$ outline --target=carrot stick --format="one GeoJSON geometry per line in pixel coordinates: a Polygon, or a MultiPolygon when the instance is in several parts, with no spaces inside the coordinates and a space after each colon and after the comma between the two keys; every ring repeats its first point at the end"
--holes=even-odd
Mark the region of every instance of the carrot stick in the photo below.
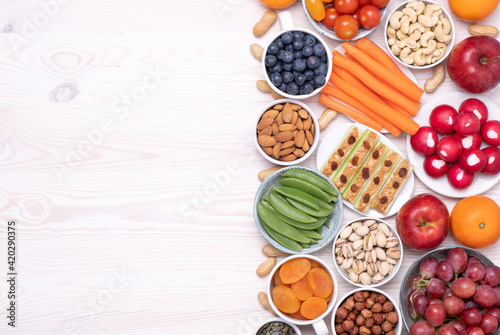
{"type": "Polygon", "coordinates": [[[390,69],[394,72],[401,75],[407,77],[386,52],[375,43],[370,40],[366,38],[360,38],[355,44],[356,47],[368,54],[377,61],[381,64],[390,69]]]}
{"type": "Polygon", "coordinates": [[[382,125],[385,128],[392,134],[396,137],[401,133],[401,130],[393,125],[389,122],[372,111],[367,107],[353,97],[333,85],[327,84],[321,91],[321,92],[330,96],[358,110],[382,125]]]}
{"type": "Polygon", "coordinates": [[[345,92],[349,92],[354,96],[356,96],[359,101],[366,106],[370,106],[370,109],[388,121],[395,126],[408,133],[413,136],[419,129],[419,125],[411,119],[402,115],[392,108],[370,97],[370,96],[359,90],[354,86],[344,81],[335,75],[332,78],[335,85],[345,92]]]}
{"type": "Polygon", "coordinates": [[[365,115],[331,98],[324,94],[322,94],[319,99],[320,103],[349,117],[360,123],[376,130],[380,132],[382,128],[382,125],[365,115]]]}
{"type": "Polygon", "coordinates": [[[386,104],[397,111],[401,114],[407,117],[412,117],[412,114],[411,114],[400,106],[388,100],[382,99],[386,104]]]}
{"type": "Polygon", "coordinates": [[[402,77],[398,75],[394,74],[394,72],[386,70],[385,66],[379,63],[363,51],[353,46],[346,42],[342,45],[345,50],[360,62],[364,64],[380,77],[396,88],[397,90],[406,95],[410,98],[415,101],[419,101],[424,91],[414,83],[410,79],[406,77],[402,77]]]}
{"type": "Polygon", "coordinates": [[[334,55],[333,62],[333,66],[338,66],[343,68],[348,71],[362,81],[365,85],[371,89],[381,97],[391,101],[397,104],[409,112],[410,114],[415,115],[420,107],[420,103],[412,100],[394,89],[382,83],[361,66],[355,62],[337,54],[334,55]]]}

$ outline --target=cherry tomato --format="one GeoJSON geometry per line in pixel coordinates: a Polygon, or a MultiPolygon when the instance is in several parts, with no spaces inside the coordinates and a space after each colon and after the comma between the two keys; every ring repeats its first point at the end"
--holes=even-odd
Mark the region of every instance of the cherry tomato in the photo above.
{"type": "Polygon", "coordinates": [[[369,0],[371,4],[379,8],[385,7],[389,2],[391,0],[369,0]]]}
{"type": "Polygon", "coordinates": [[[359,3],[358,8],[361,8],[369,4],[370,4],[370,0],[359,0],[359,3]]]}
{"type": "Polygon", "coordinates": [[[342,15],[348,14],[351,15],[355,13],[358,8],[359,0],[334,0],[334,5],[338,12],[342,15]]]}
{"type": "Polygon", "coordinates": [[[353,38],[357,35],[358,31],[358,21],[351,15],[342,15],[336,20],[334,30],[336,35],[341,39],[345,40],[349,40],[353,38]]]}
{"type": "Polygon", "coordinates": [[[334,0],[322,0],[323,3],[330,3],[334,0]]]}
{"type": "Polygon", "coordinates": [[[330,6],[325,9],[325,11],[326,15],[322,22],[325,26],[326,27],[333,30],[334,28],[335,22],[336,20],[340,15],[337,11],[334,6],[330,6]]]}
{"type": "Polygon", "coordinates": [[[360,9],[359,16],[358,14],[358,19],[361,25],[365,28],[370,29],[374,28],[379,24],[381,20],[381,16],[379,8],[373,5],[367,5],[360,9]]]}
{"type": "Polygon", "coordinates": [[[353,15],[353,16],[358,22],[358,29],[362,27],[361,22],[360,24],[359,18],[360,8],[358,8],[356,12],[353,15]]]}
{"type": "Polygon", "coordinates": [[[306,0],[306,7],[309,13],[314,20],[319,21],[323,20],[325,17],[325,10],[323,2],[320,0],[306,0]]]}

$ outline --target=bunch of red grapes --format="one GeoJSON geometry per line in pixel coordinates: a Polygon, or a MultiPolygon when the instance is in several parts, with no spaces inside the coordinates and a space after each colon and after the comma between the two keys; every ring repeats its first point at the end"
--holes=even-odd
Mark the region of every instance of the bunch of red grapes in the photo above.
{"type": "Polygon", "coordinates": [[[432,257],[427,258],[420,264],[419,273],[412,280],[412,289],[408,296],[408,309],[411,316],[415,321],[410,328],[410,335],[435,335],[437,329],[437,335],[490,335],[497,329],[500,319],[500,267],[494,265],[484,266],[479,259],[473,256],[468,256],[464,249],[457,247],[449,251],[445,260],[439,261],[432,257]]]}

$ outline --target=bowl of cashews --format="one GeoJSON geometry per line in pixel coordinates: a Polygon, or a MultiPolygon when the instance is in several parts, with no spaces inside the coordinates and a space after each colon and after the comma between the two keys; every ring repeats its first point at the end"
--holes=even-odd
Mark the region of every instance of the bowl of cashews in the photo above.
{"type": "Polygon", "coordinates": [[[427,1],[406,1],[394,9],[389,15],[385,25],[385,43],[390,53],[397,61],[403,65],[413,69],[424,69],[432,67],[442,62],[450,54],[455,38],[455,29],[453,21],[449,12],[436,2],[427,1]]]}

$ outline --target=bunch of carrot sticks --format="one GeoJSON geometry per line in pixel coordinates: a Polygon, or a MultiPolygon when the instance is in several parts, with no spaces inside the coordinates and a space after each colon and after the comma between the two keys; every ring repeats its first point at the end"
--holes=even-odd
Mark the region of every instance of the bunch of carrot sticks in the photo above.
{"type": "Polygon", "coordinates": [[[346,42],[342,46],[346,51],[345,56],[337,51],[333,51],[333,65],[329,83],[323,88],[319,102],[328,107],[342,113],[360,123],[379,131],[383,128],[387,129],[392,135],[397,136],[403,131],[414,136],[419,128],[418,124],[409,117],[416,115],[421,105],[419,101],[424,91],[406,76],[393,61],[378,45],[366,38],[360,38],[354,46],[346,42]]]}

